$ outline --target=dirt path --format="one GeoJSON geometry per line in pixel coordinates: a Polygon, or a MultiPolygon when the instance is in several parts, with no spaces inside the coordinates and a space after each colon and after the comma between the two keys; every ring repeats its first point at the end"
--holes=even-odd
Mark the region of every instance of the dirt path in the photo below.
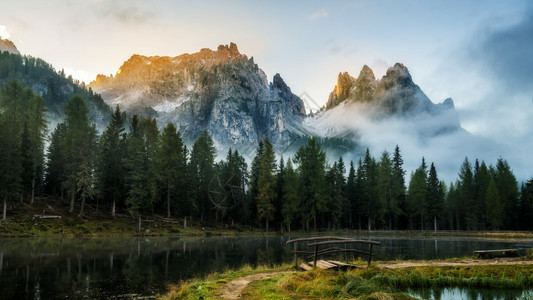
{"type": "Polygon", "coordinates": [[[412,261],[398,262],[378,263],[374,265],[378,267],[390,269],[403,268],[413,267],[430,266],[442,267],[443,266],[476,266],[499,265],[514,265],[518,264],[523,265],[533,265],[533,260],[527,259],[523,257],[517,257],[515,258],[505,258],[483,259],[464,259],[456,261],[420,261],[422,262],[412,261]]]}
{"type": "MultiPolygon", "coordinates": [[[[522,257],[518,257],[514,258],[505,258],[483,259],[465,259],[454,261],[409,261],[397,262],[377,263],[372,265],[380,268],[391,269],[414,267],[429,266],[443,267],[444,266],[464,266],[509,265],[533,265],[533,260],[522,257]]],[[[242,292],[251,282],[268,278],[277,275],[287,273],[295,273],[291,271],[280,271],[278,272],[269,272],[250,275],[235,279],[227,283],[222,289],[222,293],[220,297],[223,299],[241,299],[242,292]]]]}
{"type": "Polygon", "coordinates": [[[229,282],[224,286],[222,295],[221,296],[222,299],[240,299],[242,292],[246,287],[250,283],[254,281],[259,280],[265,279],[277,275],[287,273],[293,273],[289,271],[280,271],[278,272],[274,272],[260,273],[246,276],[235,279],[229,282]]]}

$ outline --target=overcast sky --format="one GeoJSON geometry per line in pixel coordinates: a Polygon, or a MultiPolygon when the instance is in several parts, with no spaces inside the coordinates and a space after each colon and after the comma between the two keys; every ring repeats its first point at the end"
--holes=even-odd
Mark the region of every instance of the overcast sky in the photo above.
{"type": "Polygon", "coordinates": [[[402,62],[409,68],[414,80],[434,103],[449,97],[454,99],[463,127],[473,133],[507,144],[521,143],[522,155],[533,157],[533,58],[533,1],[404,0],[330,1],[220,1],[76,0],[18,1],[0,0],[0,36],[11,39],[22,53],[45,59],[57,69],[63,68],[76,78],[88,82],[99,73],[114,74],[120,65],[133,54],[175,56],[205,48],[215,49],[220,44],[236,43],[241,52],[253,57],[270,78],[279,72],[295,94],[300,95],[305,92],[320,104],[324,104],[336,81],[337,73],[347,71],[356,77],[364,64],[369,65],[379,78],[396,62],[402,62]]]}

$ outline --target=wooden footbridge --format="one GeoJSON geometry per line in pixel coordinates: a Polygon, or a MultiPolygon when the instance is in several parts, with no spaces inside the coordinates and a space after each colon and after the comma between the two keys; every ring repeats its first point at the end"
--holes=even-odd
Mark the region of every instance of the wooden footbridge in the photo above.
{"type": "Polygon", "coordinates": [[[318,257],[323,255],[335,253],[344,253],[346,259],[347,253],[357,253],[369,256],[367,267],[370,266],[373,254],[373,245],[380,245],[380,242],[365,240],[359,240],[352,238],[329,236],[324,236],[322,237],[317,237],[293,239],[286,242],[286,244],[294,244],[294,251],[293,249],[295,265],[297,263],[299,254],[307,255],[307,258],[312,258],[312,262],[299,264],[301,268],[307,270],[318,267],[324,269],[344,269],[355,268],[356,266],[352,264],[343,263],[335,260],[318,260],[318,257]],[[368,245],[368,251],[349,248],[347,247],[351,244],[359,244],[368,245]],[[312,247],[313,251],[308,250],[308,248],[301,250],[297,247],[299,242],[307,242],[306,247],[312,247]],[[328,246],[328,248],[319,248],[322,246],[328,246]],[[344,244],[344,249],[339,246],[344,244]]]}

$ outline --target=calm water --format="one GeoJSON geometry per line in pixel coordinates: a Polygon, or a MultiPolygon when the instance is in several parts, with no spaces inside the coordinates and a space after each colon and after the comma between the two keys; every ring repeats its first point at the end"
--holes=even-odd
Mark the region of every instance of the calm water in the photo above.
{"type": "Polygon", "coordinates": [[[425,289],[415,289],[417,290],[409,289],[407,292],[415,297],[423,299],[446,300],[456,299],[467,300],[500,300],[533,299],[533,291],[527,291],[507,289],[500,290],[496,289],[486,289],[464,288],[427,288],[425,289]]]}
{"type": "MultiPolygon", "coordinates": [[[[261,264],[275,264],[292,260],[292,246],[285,246],[285,241],[296,236],[272,236],[268,237],[238,237],[182,238],[173,237],[137,239],[121,237],[105,238],[20,238],[0,239],[0,299],[98,298],[104,299],[149,297],[165,291],[168,283],[174,283],[196,276],[249,264],[253,266],[261,264]]],[[[377,260],[444,258],[470,256],[474,250],[485,249],[518,248],[525,253],[526,249],[533,247],[533,241],[509,242],[459,238],[377,238],[370,238],[383,244],[374,248],[377,260]]]]}

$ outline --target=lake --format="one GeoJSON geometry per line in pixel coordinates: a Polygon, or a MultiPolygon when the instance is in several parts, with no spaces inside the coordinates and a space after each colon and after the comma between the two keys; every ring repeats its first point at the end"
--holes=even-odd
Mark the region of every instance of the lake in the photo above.
{"type": "MultiPolygon", "coordinates": [[[[182,280],[215,272],[222,272],[228,268],[237,268],[245,264],[254,266],[276,264],[292,261],[292,247],[284,244],[289,239],[303,236],[277,236],[210,237],[200,238],[159,237],[138,239],[131,237],[63,238],[0,238],[0,294],[2,299],[27,299],[80,298],[97,299],[120,298],[124,299],[150,297],[166,291],[167,283],[177,283],[182,280]]],[[[413,259],[429,259],[471,256],[473,250],[486,249],[519,248],[523,255],[526,250],[533,247],[533,240],[513,241],[447,237],[440,238],[372,237],[370,239],[381,242],[380,246],[374,247],[377,260],[413,259]]]]}

